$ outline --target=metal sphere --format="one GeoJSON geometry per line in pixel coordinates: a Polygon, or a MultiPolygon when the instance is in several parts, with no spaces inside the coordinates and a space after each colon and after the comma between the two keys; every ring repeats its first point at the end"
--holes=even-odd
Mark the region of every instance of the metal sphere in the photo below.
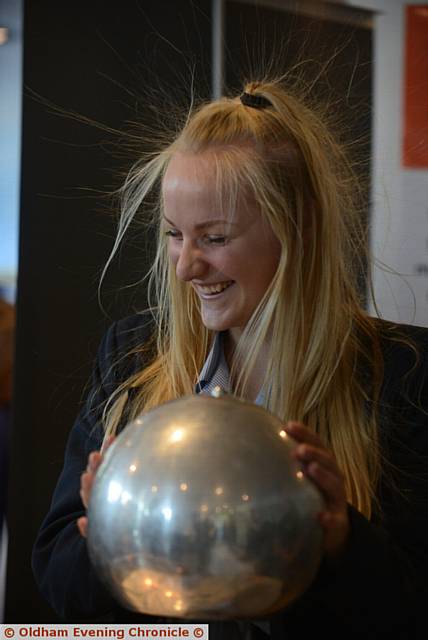
{"type": "Polygon", "coordinates": [[[306,590],[316,574],[321,559],[322,533],[316,517],[323,507],[321,495],[290,455],[296,445],[283,430],[280,420],[261,407],[241,401],[231,396],[215,397],[198,395],[172,401],[144,414],[125,428],[108,451],[95,479],[88,511],[88,547],[91,560],[101,577],[122,605],[135,611],[162,616],[212,620],[262,617],[288,605],[306,590]]]}

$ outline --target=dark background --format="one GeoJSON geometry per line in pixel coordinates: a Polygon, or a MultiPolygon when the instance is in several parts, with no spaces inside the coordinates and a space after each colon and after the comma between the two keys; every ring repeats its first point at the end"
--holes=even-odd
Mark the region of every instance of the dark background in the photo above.
{"type": "MultiPolygon", "coordinates": [[[[150,122],[168,111],[170,97],[184,105],[189,103],[191,79],[198,98],[210,98],[211,48],[211,1],[205,0],[103,2],[92,0],[61,3],[50,0],[25,0],[24,85],[19,278],[17,304],[17,338],[8,520],[9,542],[5,621],[13,623],[53,622],[58,620],[36,590],[30,567],[31,548],[62,466],[65,442],[78,409],[100,337],[112,320],[146,307],[144,286],[122,289],[141,278],[150,262],[150,237],[137,228],[112,266],[102,288],[103,313],[97,301],[98,278],[113,245],[116,219],[105,193],[120,185],[120,172],[129,167],[138,156],[138,145],[131,151],[125,132],[130,130],[130,121],[150,122]],[[83,123],[83,118],[106,126],[83,123]],[[121,131],[115,135],[105,127],[121,131]]],[[[241,89],[239,69],[248,68],[248,55],[254,57],[259,42],[268,60],[280,40],[289,42],[280,67],[293,63],[304,42],[308,57],[329,57],[334,43],[347,43],[332,69],[327,83],[317,85],[321,97],[343,95],[334,108],[345,122],[348,138],[362,137],[361,158],[370,154],[371,54],[371,29],[311,18],[234,2],[227,2],[225,14],[226,80],[229,86],[241,89]]],[[[314,64],[307,66],[309,75],[314,73],[314,64]]]]}

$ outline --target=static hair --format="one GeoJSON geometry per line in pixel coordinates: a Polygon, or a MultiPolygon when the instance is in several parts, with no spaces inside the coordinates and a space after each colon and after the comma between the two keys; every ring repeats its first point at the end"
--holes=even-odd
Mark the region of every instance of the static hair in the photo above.
{"type": "Polygon", "coordinates": [[[266,98],[273,106],[258,109],[243,105],[238,94],[192,107],[181,130],[173,132],[160,149],[135,165],[122,188],[122,210],[115,251],[134,217],[150,199],[151,221],[157,232],[157,252],[148,276],[149,302],[155,325],[151,355],[143,368],[119,385],[104,409],[106,438],[116,432],[125,408],[128,419],[170,400],[192,393],[213,340],[213,333],[202,324],[199,299],[190,283],[179,280],[169,260],[163,220],[162,182],[171,159],[177,152],[213,159],[220,209],[232,216],[240,197],[251,198],[279,240],[282,250],[277,270],[265,294],[242,333],[234,353],[231,368],[234,394],[245,399],[248,382],[262,347],[267,351],[267,370],[263,381],[264,407],[284,421],[300,420],[317,433],[334,455],[344,477],[348,501],[367,517],[371,516],[382,466],[376,409],[383,377],[383,364],[377,320],[367,315],[360,287],[361,273],[368,261],[366,232],[362,219],[362,190],[344,146],[335,139],[321,112],[285,88],[282,80],[247,82],[245,92],[266,98]],[[370,372],[363,379],[360,372],[370,372]]]}

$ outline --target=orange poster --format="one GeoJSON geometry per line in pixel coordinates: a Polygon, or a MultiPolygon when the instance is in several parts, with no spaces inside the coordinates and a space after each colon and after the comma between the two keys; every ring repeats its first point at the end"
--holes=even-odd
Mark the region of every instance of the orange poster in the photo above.
{"type": "Polygon", "coordinates": [[[403,166],[411,168],[428,168],[428,5],[408,5],[406,9],[405,56],[404,95],[404,128],[403,151],[403,166]]]}

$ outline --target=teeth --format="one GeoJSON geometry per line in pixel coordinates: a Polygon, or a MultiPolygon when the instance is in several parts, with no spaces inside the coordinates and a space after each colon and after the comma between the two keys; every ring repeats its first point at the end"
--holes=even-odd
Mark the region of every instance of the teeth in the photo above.
{"type": "Polygon", "coordinates": [[[200,290],[204,293],[210,293],[208,294],[218,293],[222,291],[232,284],[233,281],[229,281],[227,282],[221,283],[214,285],[205,286],[199,285],[200,290]]]}

